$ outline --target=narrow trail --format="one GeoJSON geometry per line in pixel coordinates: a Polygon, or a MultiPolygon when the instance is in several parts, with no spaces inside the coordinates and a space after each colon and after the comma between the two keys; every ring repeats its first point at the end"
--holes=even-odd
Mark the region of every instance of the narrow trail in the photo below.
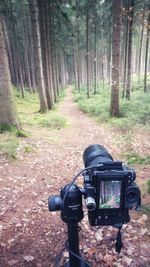
{"type": "MultiPolygon", "coordinates": [[[[119,154],[124,148],[118,145],[115,132],[110,132],[109,128],[100,125],[80,111],[77,106],[73,101],[73,96],[70,87],[63,103],[59,105],[58,112],[67,119],[69,125],[65,129],[57,130],[42,129],[36,128],[31,130],[32,136],[24,140],[20,140],[20,146],[18,152],[18,160],[13,163],[2,158],[0,164],[0,180],[1,184],[0,191],[0,267],[7,267],[11,266],[16,267],[54,267],[54,257],[59,253],[66,238],[66,228],[60,219],[60,213],[49,213],[47,205],[47,200],[49,195],[58,194],[61,187],[71,180],[72,176],[78,172],[83,167],[82,156],[84,150],[89,144],[98,143],[104,145],[114,157],[115,159],[119,159],[119,154]],[[22,148],[26,143],[31,144],[35,149],[32,153],[26,154],[22,152],[22,148]]],[[[111,234],[116,234],[116,231],[109,227],[106,234],[106,229],[100,230],[91,229],[88,225],[87,216],[82,223],[83,230],[81,234],[81,248],[84,254],[90,259],[94,266],[99,266],[110,267],[108,266],[124,267],[128,266],[135,267],[149,267],[148,262],[150,262],[150,252],[149,241],[150,237],[145,227],[146,217],[138,223],[134,222],[136,231],[132,225],[127,226],[125,235],[126,239],[125,244],[126,248],[118,258],[113,248],[114,244],[111,234]],[[146,233],[144,248],[142,240],[146,233]],[[135,247],[138,241],[138,248],[135,247]]],[[[136,220],[141,220],[138,216],[136,220]]]]}

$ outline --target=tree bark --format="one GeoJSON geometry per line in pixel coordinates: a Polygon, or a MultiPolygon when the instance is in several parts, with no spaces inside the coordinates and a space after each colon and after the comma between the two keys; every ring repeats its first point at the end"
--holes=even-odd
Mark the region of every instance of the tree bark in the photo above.
{"type": "Polygon", "coordinates": [[[38,2],[39,6],[40,22],[41,43],[42,53],[43,70],[45,85],[45,89],[46,93],[47,103],[49,109],[52,109],[53,103],[51,92],[50,80],[49,73],[49,64],[48,59],[49,55],[47,41],[48,36],[47,29],[48,31],[47,26],[48,21],[47,12],[47,2],[42,0],[39,0],[38,2]]]}
{"type": "Polygon", "coordinates": [[[134,0],[131,0],[131,3],[129,9],[129,22],[128,20],[129,25],[128,32],[129,30],[128,39],[128,59],[127,66],[128,64],[127,71],[127,75],[126,92],[126,97],[129,101],[130,99],[130,93],[131,89],[130,91],[131,83],[131,70],[132,54],[132,34],[133,30],[132,32],[133,25],[134,9],[134,0]]]}
{"type": "MultiPolygon", "coordinates": [[[[140,83],[141,68],[141,63],[142,49],[143,42],[144,28],[144,23],[142,23],[142,27],[141,31],[140,42],[139,54],[138,69],[138,82],[140,83]]],[[[145,15],[145,10],[146,4],[146,0],[144,2],[143,8],[143,12],[142,17],[144,21],[145,15]]]]}
{"type": "Polygon", "coordinates": [[[5,40],[4,36],[3,27],[4,22],[1,16],[0,18],[0,124],[2,124],[16,127],[18,129],[20,128],[20,124],[19,123],[15,105],[13,96],[12,91],[12,87],[10,73],[6,48],[5,40]]]}
{"type": "Polygon", "coordinates": [[[120,40],[121,22],[121,0],[113,0],[113,16],[112,20],[113,26],[112,31],[113,29],[112,40],[112,82],[111,99],[110,112],[111,116],[115,116],[118,117],[120,112],[119,109],[119,78],[120,60],[120,40]]]}
{"type": "Polygon", "coordinates": [[[144,79],[144,92],[148,91],[147,90],[147,75],[148,59],[149,44],[150,32],[150,0],[149,1],[149,8],[148,12],[147,27],[146,47],[145,58],[145,64],[144,79]]]}
{"type": "Polygon", "coordinates": [[[77,16],[76,14],[77,26],[77,82],[78,90],[80,93],[80,70],[81,72],[80,67],[80,33],[79,18],[79,0],[76,0],[77,16]]]}
{"type": "Polygon", "coordinates": [[[86,63],[87,79],[87,98],[91,97],[90,96],[90,84],[89,69],[89,9],[88,4],[87,2],[86,13],[86,61],[87,59],[86,63]]]}
{"type": "Polygon", "coordinates": [[[94,94],[96,94],[97,90],[97,28],[96,23],[97,25],[97,19],[96,14],[97,16],[96,11],[96,0],[95,0],[94,7],[95,8],[94,13],[95,16],[94,21],[94,94]]]}
{"type": "Polygon", "coordinates": [[[43,74],[43,69],[42,60],[41,49],[40,36],[39,23],[38,14],[38,10],[37,1],[35,0],[29,0],[30,13],[31,17],[32,30],[33,40],[34,49],[34,53],[35,69],[36,73],[37,87],[39,95],[40,101],[40,111],[42,112],[46,112],[47,110],[47,103],[46,98],[44,81],[43,74]]]}
{"type": "Polygon", "coordinates": [[[129,7],[129,3],[128,1],[127,11],[125,15],[126,15],[126,19],[125,32],[125,40],[124,55],[124,65],[123,80],[123,87],[122,98],[126,97],[125,96],[126,85],[127,75],[127,69],[128,53],[128,39],[129,23],[128,19],[129,7]]]}

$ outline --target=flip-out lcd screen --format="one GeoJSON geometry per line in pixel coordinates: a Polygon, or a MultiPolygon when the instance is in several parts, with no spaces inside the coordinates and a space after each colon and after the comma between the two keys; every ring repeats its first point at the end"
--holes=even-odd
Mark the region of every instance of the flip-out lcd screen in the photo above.
{"type": "Polygon", "coordinates": [[[100,181],[100,191],[99,208],[102,209],[115,209],[120,208],[120,204],[121,190],[121,181],[113,180],[114,181],[106,180],[102,180],[104,181],[100,181]]]}

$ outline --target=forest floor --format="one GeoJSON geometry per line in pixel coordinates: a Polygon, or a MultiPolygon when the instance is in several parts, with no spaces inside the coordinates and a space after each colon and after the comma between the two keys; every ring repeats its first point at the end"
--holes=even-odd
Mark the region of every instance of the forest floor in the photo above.
{"type": "MultiPolygon", "coordinates": [[[[21,138],[19,142],[19,147],[16,161],[10,161],[2,154],[0,154],[0,263],[0,267],[51,267],[55,266],[55,256],[59,254],[67,238],[67,232],[66,225],[61,221],[59,212],[48,212],[48,196],[59,195],[60,188],[71,180],[74,175],[83,168],[82,155],[85,148],[91,144],[96,143],[104,145],[116,160],[121,160],[121,156],[124,151],[135,149],[137,153],[149,154],[148,153],[150,143],[148,131],[142,132],[142,128],[119,131],[109,126],[98,124],[94,119],[89,117],[78,109],[77,104],[73,102],[73,95],[69,89],[64,100],[59,106],[58,112],[68,120],[68,127],[58,130],[52,130],[36,127],[28,129],[32,135],[28,138],[21,138]],[[34,150],[26,154],[22,148],[26,145],[30,145],[34,150]],[[129,133],[133,138],[129,143],[129,133]]],[[[115,251],[114,245],[117,231],[111,227],[100,227],[92,228],[89,225],[86,213],[81,223],[80,240],[80,245],[81,253],[88,259],[92,266],[119,267],[146,267],[150,266],[150,231],[149,217],[142,212],[138,213],[132,212],[131,217],[131,222],[124,226],[123,235],[123,239],[124,247],[119,255],[115,251]]],[[[138,179],[138,183],[143,187],[146,179],[149,179],[150,165],[136,165],[138,179]]],[[[150,205],[150,199],[148,195],[144,193],[142,202],[150,205]]],[[[69,255],[65,251],[61,260],[62,265],[69,255]]]]}

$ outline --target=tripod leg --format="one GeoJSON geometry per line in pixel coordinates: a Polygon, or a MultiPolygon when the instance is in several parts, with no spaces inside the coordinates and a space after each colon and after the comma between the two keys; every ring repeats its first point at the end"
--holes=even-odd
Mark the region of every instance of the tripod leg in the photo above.
{"type": "Polygon", "coordinates": [[[79,242],[78,227],[78,223],[68,223],[68,236],[69,254],[69,262],[66,263],[64,267],[89,267],[89,265],[83,262],[82,259],[81,255],[80,257],[79,246],[79,242]],[[79,256],[81,259],[80,259],[76,256],[79,256]]]}

